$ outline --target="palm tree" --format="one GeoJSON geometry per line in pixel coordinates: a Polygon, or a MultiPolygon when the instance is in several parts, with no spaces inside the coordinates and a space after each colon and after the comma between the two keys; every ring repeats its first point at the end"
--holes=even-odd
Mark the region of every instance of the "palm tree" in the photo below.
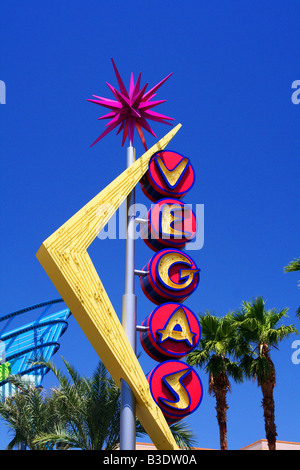
{"type": "MultiPolygon", "coordinates": [[[[66,445],[71,448],[76,448],[84,450],[99,450],[103,449],[112,450],[118,446],[119,438],[120,391],[109,375],[102,362],[99,363],[91,379],[80,376],[76,370],[67,361],[63,360],[68,372],[68,376],[55,367],[52,363],[46,362],[39,363],[45,365],[54,373],[59,382],[59,386],[51,390],[51,398],[59,426],[51,432],[44,432],[37,436],[35,442],[42,444],[48,442],[66,445]]],[[[137,427],[137,432],[141,431],[137,427]]]]}
{"type": "Polygon", "coordinates": [[[270,352],[273,347],[277,348],[278,343],[287,337],[292,333],[298,333],[294,325],[284,326],[285,325],[277,326],[280,320],[286,316],[287,308],[283,309],[279,312],[274,309],[266,311],[265,307],[265,303],[261,296],[250,302],[243,302],[242,308],[234,314],[234,318],[237,324],[240,338],[247,343],[252,346],[252,353],[244,355],[241,363],[247,376],[256,379],[259,387],[261,388],[263,397],[262,403],[264,412],[265,429],[269,450],[276,450],[276,442],[275,407],[273,391],[276,384],[275,367],[271,359],[270,352]]]}
{"type": "MultiPolygon", "coordinates": [[[[43,433],[36,437],[35,442],[39,444],[52,443],[57,443],[84,450],[112,450],[117,448],[119,444],[120,418],[120,391],[100,360],[92,379],[82,378],[69,363],[64,361],[71,380],[51,363],[41,363],[51,369],[59,381],[59,386],[51,391],[57,422],[61,424],[52,432],[43,433]]],[[[179,446],[189,448],[194,444],[194,435],[183,423],[176,423],[170,427],[174,437],[179,446]]],[[[136,433],[138,437],[146,433],[137,419],[136,424],[136,433]]]]}
{"type": "Polygon", "coordinates": [[[227,393],[231,391],[230,378],[237,382],[243,381],[243,373],[241,368],[238,363],[233,361],[231,357],[238,348],[235,334],[236,330],[233,320],[233,315],[230,313],[223,317],[218,317],[208,312],[204,315],[199,315],[201,330],[201,339],[199,343],[199,347],[190,353],[187,358],[188,364],[203,367],[205,371],[209,376],[209,393],[214,395],[216,399],[216,407],[220,438],[220,446],[221,450],[227,450],[227,412],[228,408],[227,399],[227,393]]]}
{"type": "Polygon", "coordinates": [[[14,433],[14,436],[7,446],[7,450],[11,450],[18,447],[23,446],[23,448],[27,446],[31,450],[40,450],[51,449],[54,447],[49,442],[41,443],[34,442],[36,437],[39,433],[51,432],[54,429],[56,424],[51,403],[48,398],[43,396],[43,392],[41,388],[25,382],[21,380],[19,376],[11,376],[10,382],[15,386],[15,393],[11,396],[0,402],[0,416],[14,433]]]}
{"type": "MultiPolygon", "coordinates": [[[[291,272],[300,271],[300,258],[295,258],[295,259],[288,264],[288,265],[284,267],[284,271],[287,272],[291,272]]],[[[296,312],[296,315],[299,319],[300,321],[300,308],[299,306],[296,312]]],[[[299,280],[298,287],[300,287],[300,282],[299,280]]]]}

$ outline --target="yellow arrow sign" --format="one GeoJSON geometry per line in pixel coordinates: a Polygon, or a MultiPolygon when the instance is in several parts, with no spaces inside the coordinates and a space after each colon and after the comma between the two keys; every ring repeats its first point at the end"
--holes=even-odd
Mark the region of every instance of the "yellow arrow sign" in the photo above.
{"type": "Polygon", "coordinates": [[[49,237],[40,247],[36,256],[74,316],[109,372],[119,387],[121,377],[127,382],[135,396],[137,415],[144,428],[157,449],[165,450],[178,449],[177,445],[161,411],[152,398],[147,380],[126,335],[95,268],[87,252],[88,247],[106,225],[108,221],[147,171],[150,158],[155,153],[164,149],[182,125],[179,124],[167,134],[137,160],[49,237]],[[104,207],[108,209],[98,210],[104,207]]]}

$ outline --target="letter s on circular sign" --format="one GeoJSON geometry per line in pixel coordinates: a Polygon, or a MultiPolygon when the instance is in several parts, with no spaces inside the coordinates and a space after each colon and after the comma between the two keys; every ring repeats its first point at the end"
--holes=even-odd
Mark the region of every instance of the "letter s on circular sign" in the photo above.
{"type": "Polygon", "coordinates": [[[169,424],[178,421],[194,412],[199,406],[201,402],[203,394],[203,389],[201,381],[199,377],[193,368],[185,363],[177,360],[163,362],[154,368],[149,374],[147,378],[150,386],[150,390],[154,400],[161,409],[169,424]]]}

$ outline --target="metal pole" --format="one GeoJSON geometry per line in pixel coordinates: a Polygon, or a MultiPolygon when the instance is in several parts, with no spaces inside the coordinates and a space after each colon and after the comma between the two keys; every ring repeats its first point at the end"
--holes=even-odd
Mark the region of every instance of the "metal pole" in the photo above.
{"type": "MultiPolygon", "coordinates": [[[[136,298],[134,286],[135,282],[135,225],[134,214],[130,212],[130,208],[135,202],[135,188],[127,197],[126,205],[127,221],[125,256],[125,292],[122,298],[122,322],[125,332],[135,353],[136,350],[136,298]]],[[[121,404],[120,427],[120,450],[136,450],[136,407],[135,398],[130,388],[123,378],[121,380],[121,404]]],[[[135,160],[135,150],[130,141],[127,150],[127,169],[135,160]]]]}

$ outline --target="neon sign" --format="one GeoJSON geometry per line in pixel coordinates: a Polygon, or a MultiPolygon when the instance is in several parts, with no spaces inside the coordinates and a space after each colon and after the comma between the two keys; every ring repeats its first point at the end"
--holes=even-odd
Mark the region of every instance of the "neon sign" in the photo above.
{"type": "Polygon", "coordinates": [[[174,249],[167,249],[157,252],[143,269],[147,273],[140,278],[141,287],[147,298],[156,304],[172,300],[183,302],[197,288],[199,281],[199,269],[191,257],[180,250],[174,249]]]}
{"type": "Polygon", "coordinates": [[[154,154],[165,148],[181,127],[179,124],[142,155],[128,168],[119,175],[42,243],[36,255],[38,259],[64,300],[112,377],[119,387],[122,378],[127,382],[133,392],[138,403],[137,416],[150,438],[158,450],[166,450],[179,449],[161,410],[154,401],[150,391],[148,382],[134,351],[130,344],[116,312],[87,250],[132,190],[140,181],[149,168],[149,161],[154,154]],[[105,206],[111,209],[103,211],[98,209],[105,206]]]}
{"type": "Polygon", "coordinates": [[[158,306],[142,323],[140,333],[140,341],[144,350],[151,358],[160,363],[147,376],[154,402],[160,407],[169,425],[187,416],[199,407],[203,394],[201,380],[193,368],[178,360],[184,357],[198,345],[201,334],[200,324],[193,312],[182,304],[197,288],[200,280],[199,269],[193,259],[181,250],[194,238],[196,233],[196,219],[194,213],[180,200],[193,186],[195,178],[194,171],[188,158],[177,153],[165,150],[154,154],[150,160],[148,169],[141,181],[142,190],[149,199],[157,202],[149,209],[147,224],[141,226],[142,237],[149,248],[156,252],[143,269],[143,273],[140,277],[141,288],[147,298],[158,306]]]}

